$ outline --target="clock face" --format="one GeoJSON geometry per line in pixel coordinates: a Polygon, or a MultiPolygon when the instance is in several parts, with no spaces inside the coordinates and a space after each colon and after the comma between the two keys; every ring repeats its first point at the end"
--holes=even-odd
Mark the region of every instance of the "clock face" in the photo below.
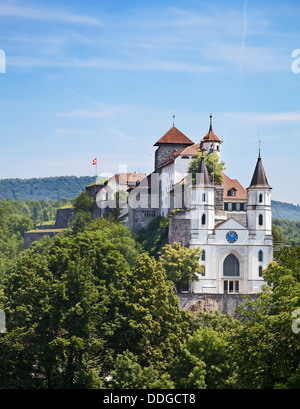
{"type": "Polygon", "coordinates": [[[226,238],[229,243],[233,243],[237,241],[238,237],[238,234],[234,231],[229,231],[228,233],[227,231],[226,238]]]}

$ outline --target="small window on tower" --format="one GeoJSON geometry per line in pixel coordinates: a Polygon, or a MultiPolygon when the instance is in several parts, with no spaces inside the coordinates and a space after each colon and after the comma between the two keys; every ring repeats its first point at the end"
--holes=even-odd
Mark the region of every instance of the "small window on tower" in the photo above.
{"type": "Polygon", "coordinates": [[[260,214],[258,220],[260,226],[264,225],[263,224],[263,216],[264,215],[260,214]]]}
{"type": "Polygon", "coordinates": [[[262,277],[262,273],[263,269],[262,266],[259,266],[259,277],[262,277]]]}
{"type": "Polygon", "coordinates": [[[206,223],[206,216],[207,215],[203,214],[201,220],[202,225],[205,225],[206,223]]]}
{"type": "Polygon", "coordinates": [[[263,195],[261,194],[259,194],[259,203],[262,203],[263,201],[263,195]]]}
{"type": "Polygon", "coordinates": [[[263,260],[263,253],[261,249],[258,254],[258,259],[261,263],[263,260]]]}
{"type": "Polygon", "coordinates": [[[201,259],[203,261],[205,261],[205,250],[202,250],[201,259]]]}

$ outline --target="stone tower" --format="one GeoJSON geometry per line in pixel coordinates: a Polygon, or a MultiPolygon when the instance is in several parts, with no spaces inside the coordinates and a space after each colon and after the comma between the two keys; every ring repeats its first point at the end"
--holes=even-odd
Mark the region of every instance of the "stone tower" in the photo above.
{"type": "Polygon", "coordinates": [[[171,158],[174,153],[182,151],[185,148],[189,146],[195,144],[187,137],[173,125],[173,127],[161,138],[153,145],[158,147],[155,153],[155,172],[159,172],[160,166],[164,164],[168,160],[171,158]]]}

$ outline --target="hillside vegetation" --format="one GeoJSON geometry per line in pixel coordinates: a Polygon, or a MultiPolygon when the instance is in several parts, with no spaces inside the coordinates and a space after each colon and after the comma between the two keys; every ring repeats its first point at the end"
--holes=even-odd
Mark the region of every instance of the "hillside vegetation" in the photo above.
{"type": "Polygon", "coordinates": [[[78,196],[78,194],[84,190],[86,186],[87,186],[95,181],[95,177],[85,176],[80,177],[72,176],[62,176],[58,177],[35,178],[27,179],[4,179],[0,180],[0,198],[15,200],[57,200],[64,198],[72,199],[78,196]]]}
{"type": "Polygon", "coordinates": [[[201,313],[194,315],[180,308],[178,299],[173,291],[173,283],[168,271],[175,256],[183,250],[178,247],[171,255],[169,247],[163,247],[161,259],[157,261],[138,245],[127,229],[112,218],[89,221],[79,234],[73,226],[52,239],[45,238],[33,244],[30,249],[21,252],[3,272],[0,295],[0,309],[7,311],[5,332],[0,336],[0,389],[80,389],[84,388],[129,389],[264,389],[300,387],[299,344],[298,325],[294,313],[299,308],[300,292],[300,248],[283,248],[275,256],[281,263],[271,263],[264,272],[266,286],[256,300],[240,307],[241,320],[219,314],[201,313]]]}
{"type": "Polygon", "coordinates": [[[300,207],[292,204],[278,201],[272,201],[272,214],[273,218],[278,218],[292,220],[296,220],[300,221],[300,207]]]}

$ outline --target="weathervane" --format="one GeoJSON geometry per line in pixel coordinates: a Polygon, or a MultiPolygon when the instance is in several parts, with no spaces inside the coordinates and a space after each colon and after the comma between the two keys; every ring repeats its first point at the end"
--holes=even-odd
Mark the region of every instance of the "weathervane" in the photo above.
{"type": "MultiPolygon", "coordinates": [[[[259,159],[261,155],[260,156],[261,148],[261,140],[260,137],[258,141],[259,143],[259,159]]],[[[259,133],[257,136],[259,137],[259,133]]]]}
{"type": "Polygon", "coordinates": [[[173,128],[174,126],[175,114],[173,114],[173,128]]]}

